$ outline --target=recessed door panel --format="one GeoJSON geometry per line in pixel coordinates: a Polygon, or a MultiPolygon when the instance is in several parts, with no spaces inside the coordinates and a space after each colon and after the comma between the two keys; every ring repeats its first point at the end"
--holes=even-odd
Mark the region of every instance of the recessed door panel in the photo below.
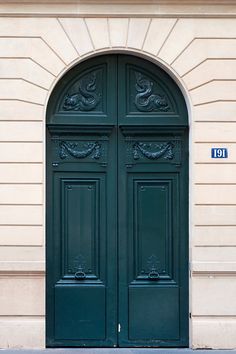
{"type": "Polygon", "coordinates": [[[177,286],[170,287],[162,285],[163,286],[156,287],[152,285],[148,286],[140,285],[129,287],[129,321],[128,338],[131,342],[134,341],[138,344],[140,342],[144,345],[148,343],[152,343],[156,346],[165,346],[165,343],[172,341],[178,342],[180,338],[179,323],[179,290],[177,286]]]}
{"type": "Polygon", "coordinates": [[[135,230],[130,230],[134,236],[134,247],[135,251],[133,257],[133,263],[136,269],[135,274],[135,279],[148,279],[155,278],[155,276],[168,276],[172,267],[172,230],[173,224],[172,220],[171,185],[168,181],[159,181],[152,179],[149,180],[145,179],[144,180],[134,179],[133,181],[134,199],[134,219],[132,224],[135,230]]]}
{"type": "Polygon", "coordinates": [[[148,172],[144,173],[129,173],[128,180],[128,190],[134,192],[128,194],[127,199],[128,208],[131,212],[129,214],[129,248],[128,259],[132,259],[128,266],[129,270],[128,286],[129,290],[128,297],[129,316],[128,323],[129,323],[127,337],[128,342],[160,344],[164,345],[165,341],[173,341],[178,342],[180,338],[179,313],[179,275],[178,266],[179,258],[178,245],[179,234],[178,213],[177,211],[179,203],[178,186],[178,173],[148,172]],[[129,185],[133,186],[132,190],[129,185]]]}
{"type": "Polygon", "coordinates": [[[55,290],[55,339],[60,341],[63,340],[69,340],[78,342],[79,341],[89,341],[100,340],[104,341],[106,338],[106,290],[104,285],[88,286],[84,285],[80,286],[72,284],[67,286],[63,285],[56,285],[55,290]]]}
{"type": "Polygon", "coordinates": [[[101,259],[99,247],[101,243],[102,226],[104,218],[102,214],[105,210],[106,206],[101,198],[104,192],[104,178],[90,179],[89,177],[86,179],[81,178],[73,179],[61,179],[61,185],[62,199],[61,203],[62,227],[62,242],[63,262],[64,276],[74,276],[81,277],[86,276],[90,278],[100,278],[100,270],[99,263],[101,259]]]}

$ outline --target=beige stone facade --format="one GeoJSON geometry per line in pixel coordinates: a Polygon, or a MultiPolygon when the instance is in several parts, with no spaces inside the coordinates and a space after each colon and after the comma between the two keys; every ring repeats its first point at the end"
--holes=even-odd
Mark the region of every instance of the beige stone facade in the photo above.
{"type": "Polygon", "coordinates": [[[190,314],[190,348],[236,348],[236,127],[236,1],[209,1],[204,6],[204,1],[173,1],[136,1],[101,1],[65,1],[60,3],[43,1],[39,3],[28,1],[23,5],[16,1],[0,1],[0,166],[0,312],[0,347],[41,348],[45,347],[45,208],[45,116],[48,100],[54,86],[69,69],[79,62],[99,53],[117,52],[134,54],[148,59],[164,68],[179,85],[185,97],[189,112],[190,136],[190,211],[190,314]],[[229,158],[224,160],[211,160],[210,148],[215,146],[228,148],[229,158]]]}

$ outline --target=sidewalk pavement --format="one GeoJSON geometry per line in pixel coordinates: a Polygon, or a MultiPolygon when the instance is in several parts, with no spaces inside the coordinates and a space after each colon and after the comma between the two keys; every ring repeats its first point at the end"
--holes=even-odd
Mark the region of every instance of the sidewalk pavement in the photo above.
{"type": "Polygon", "coordinates": [[[195,350],[187,348],[178,348],[173,349],[157,348],[68,348],[64,349],[58,348],[54,348],[52,349],[31,349],[33,350],[27,349],[0,349],[0,354],[236,354],[236,350],[223,350],[201,349],[197,349],[195,350]]]}

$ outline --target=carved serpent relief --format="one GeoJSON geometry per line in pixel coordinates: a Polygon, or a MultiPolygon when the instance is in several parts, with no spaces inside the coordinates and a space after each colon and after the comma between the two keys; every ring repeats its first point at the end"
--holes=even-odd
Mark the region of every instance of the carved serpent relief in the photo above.
{"type": "Polygon", "coordinates": [[[82,78],[76,83],[77,90],[78,91],[71,94],[67,94],[64,100],[63,109],[63,110],[68,111],[91,111],[97,106],[101,99],[101,94],[97,92],[96,79],[97,81],[96,72],[94,72],[82,78]]]}
{"type": "Polygon", "coordinates": [[[135,87],[137,92],[134,103],[138,110],[142,112],[161,111],[165,112],[169,110],[170,108],[166,98],[164,95],[157,94],[153,93],[153,82],[147,78],[144,77],[141,73],[135,72],[136,79],[136,83],[135,87]]]}
{"type": "Polygon", "coordinates": [[[133,146],[133,157],[136,161],[137,160],[141,157],[139,156],[142,155],[147,158],[153,160],[159,159],[159,158],[163,157],[164,159],[171,160],[174,158],[173,148],[174,146],[172,142],[161,143],[159,144],[155,143],[151,143],[135,142],[133,146]]]}
{"type": "Polygon", "coordinates": [[[86,143],[81,146],[80,147],[78,143],[72,142],[62,141],[60,144],[60,149],[59,154],[61,159],[66,159],[70,154],[72,157],[79,158],[77,159],[85,158],[92,154],[92,158],[95,159],[99,159],[101,156],[101,146],[97,141],[95,142],[90,142],[86,143]]]}

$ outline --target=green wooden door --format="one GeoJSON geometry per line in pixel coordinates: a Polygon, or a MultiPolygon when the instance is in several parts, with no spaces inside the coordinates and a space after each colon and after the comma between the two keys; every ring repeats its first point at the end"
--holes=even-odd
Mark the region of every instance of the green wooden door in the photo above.
{"type": "Polygon", "coordinates": [[[148,346],[159,347],[188,346],[188,142],[187,113],[184,100],[178,87],[166,73],[151,63],[137,57],[121,55],[107,55],[91,59],[73,68],[57,85],[50,99],[47,114],[47,281],[47,346],[52,347],[117,347],[148,346]]]}

